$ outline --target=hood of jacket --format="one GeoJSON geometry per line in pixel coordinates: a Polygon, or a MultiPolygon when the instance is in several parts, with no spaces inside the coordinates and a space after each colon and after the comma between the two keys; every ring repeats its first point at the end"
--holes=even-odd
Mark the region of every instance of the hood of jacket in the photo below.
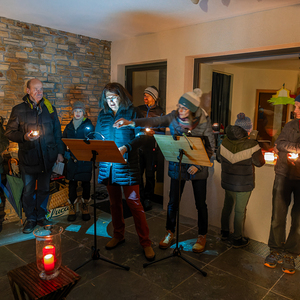
{"type": "Polygon", "coordinates": [[[248,137],[248,132],[241,127],[236,125],[228,125],[226,129],[226,135],[228,139],[233,141],[234,140],[239,140],[243,138],[248,137]]]}

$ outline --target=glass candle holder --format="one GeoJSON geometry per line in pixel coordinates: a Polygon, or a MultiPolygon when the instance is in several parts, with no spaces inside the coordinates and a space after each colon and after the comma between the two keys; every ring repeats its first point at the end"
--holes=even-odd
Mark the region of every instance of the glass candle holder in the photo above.
{"type": "Polygon", "coordinates": [[[63,228],[59,226],[55,225],[46,225],[46,226],[35,229],[33,233],[36,239],[36,257],[37,267],[40,272],[39,276],[45,280],[49,280],[54,278],[58,276],[62,258],[61,251],[61,233],[63,232],[63,228]]]}

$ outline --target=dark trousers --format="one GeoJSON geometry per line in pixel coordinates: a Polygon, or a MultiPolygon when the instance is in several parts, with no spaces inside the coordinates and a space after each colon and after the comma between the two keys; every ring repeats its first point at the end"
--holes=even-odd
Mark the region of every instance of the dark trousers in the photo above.
{"type": "Polygon", "coordinates": [[[300,255],[300,180],[291,180],[281,175],[276,174],[273,188],[272,211],[272,216],[270,234],[268,244],[271,250],[284,251],[294,254],[300,255]],[[291,210],[291,229],[286,240],[286,219],[289,207],[291,203],[291,197],[293,193],[294,199],[294,204],[291,210]]]}
{"type": "MultiPolygon", "coordinates": [[[[78,181],[72,180],[70,180],[69,183],[69,199],[72,204],[74,204],[74,203],[77,198],[77,191],[78,181]]],[[[81,181],[82,191],[82,198],[86,200],[89,200],[90,198],[90,181],[81,181]]]]}
{"type": "Polygon", "coordinates": [[[48,172],[33,174],[26,174],[22,171],[22,178],[24,185],[22,200],[23,202],[23,208],[27,219],[34,221],[40,220],[45,218],[46,211],[40,205],[49,197],[49,193],[50,179],[52,171],[51,170],[48,172]],[[35,193],[36,182],[37,180],[37,190],[35,193]]]}
{"type": "Polygon", "coordinates": [[[139,185],[127,186],[112,185],[108,184],[107,189],[109,195],[112,220],[114,231],[114,238],[120,239],[124,239],[125,229],[125,225],[123,213],[122,192],[122,187],[125,196],[126,202],[133,216],[134,221],[137,234],[138,234],[140,243],[143,248],[151,246],[151,241],[149,238],[149,228],[147,222],[145,213],[142,205],[140,201],[139,192],[139,185]]]}
{"type": "MultiPolygon", "coordinates": [[[[198,235],[206,235],[208,227],[208,214],[206,200],[206,187],[207,179],[202,179],[200,180],[192,180],[192,183],[196,208],[198,212],[198,235]]],[[[176,225],[176,217],[178,209],[179,195],[179,180],[171,179],[170,194],[169,193],[170,199],[168,204],[167,213],[167,220],[166,229],[172,231],[174,234],[176,225]]],[[[181,197],[185,184],[186,180],[181,180],[181,197]]]]}
{"type": "Polygon", "coordinates": [[[142,200],[148,199],[150,200],[153,198],[155,185],[156,157],[155,148],[150,148],[152,149],[144,149],[139,151],[140,176],[140,196],[142,200]],[[145,179],[146,179],[144,184],[144,172],[145,174],[145,179]]]}

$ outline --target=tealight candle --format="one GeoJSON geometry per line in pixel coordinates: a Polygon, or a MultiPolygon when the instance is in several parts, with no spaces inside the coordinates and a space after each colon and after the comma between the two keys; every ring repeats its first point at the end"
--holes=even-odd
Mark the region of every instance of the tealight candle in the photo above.
{"type": "Polygon", "coordinates": [[[50,272],[54,270],[55,263],[54,262],[54,258],[53,254],[48,254],[44,256],[43,259],[44,268],[45,272],[50,272]]]}
{"type": "Polygon", "coordinates": [[[294,160],[296,160],[298,158],[298,154],[296,153],[288,153],[288,158],[294,160]]]}
{"type": "Polygon", "coordinates": [[[265,152],[264,157],[265,161],[268,162],[274,162],[275,157],[274,159],[274,153],[272,152],[265,152]]]}

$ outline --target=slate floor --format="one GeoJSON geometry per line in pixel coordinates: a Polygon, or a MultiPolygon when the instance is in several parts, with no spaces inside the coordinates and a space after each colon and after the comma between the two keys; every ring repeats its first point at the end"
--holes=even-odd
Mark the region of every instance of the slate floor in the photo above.
{"type": "MultiPolygon", "coordinates": [[[[76,271],[82,278],[66,299],[73,300],[103,299],[107,300],[124,299],[158,299],[171,300],[188,299],[251,300],[262,299],[269,300],[300,299],[300,291],[299,287],[300,275],[298,264],[296,273],[292,275],[283,274],[279,265],[274,269],[263,267],[264,257],[268,252],[268,247],[263,244],[253,241],[245,249],[233,249],[230,244],[221,242],[218,228],[210,228],[207,240],[207,247],[205,252],[201,254],[192,253],[191,248],[197,235],[196,224],[195,220],[181,217],[181,222],[179,239],[184,248],[181,252],[183,256],[202,270],[207,272],[207,278],[180,258],[174,257],[144,268],[145,259],[136,234],[132,217],[126,218],[126,242],[114,249],[109,251],[104,247],[112,233],[111,219],[109,214],[97,209],[97,231],[101,236],[97,236],[97,246],[100,250],[100,256],[130,267],[130,272],[101,260],[92,261],[76,271]]],[[[3,224],[3,229],[0,235],[0,300],[14,299],[6,275],[8,271],[31,262],[35,261],[35,241],[33,235],[22,235],[20,224],[16,223],[3,224]]],[[[63,264],[74,270],[91,257],[91,247],[93,243],[93,235],[85,233],[92,230],[93,220],[84,222],[78,217],[74,225],[78,232],[74,231],[64,216],[56,219],[57,224],[65,229],[62,235],[63,264]]],[[[150,230],[150,234],[157,260],[173,253],[173,249],[164,250],[158,249],[158,244],[164,233],[166,213],[159,204],[154,204],[153,209],[146,213],[150,230]]]]}

